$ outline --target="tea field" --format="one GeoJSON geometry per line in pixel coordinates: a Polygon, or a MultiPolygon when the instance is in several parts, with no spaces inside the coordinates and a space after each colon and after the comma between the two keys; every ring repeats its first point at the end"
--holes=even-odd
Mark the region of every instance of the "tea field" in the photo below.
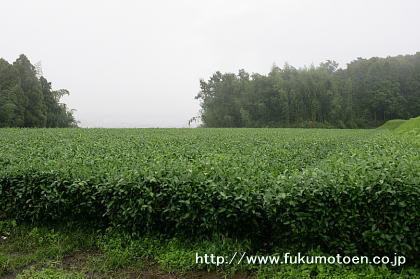
{"type": "Polygon", "coordinates": [[[278,250],[311,251],[317,249],[325,253],[339,253],[351,255],[382,255],[403,254],[412,264],[417,261],[420,250],[420,144],[418,136],[395,134],[387,130],[260,129],[0,129],[0,223],[14,222],[31,227],[69,224],[82,228],[123,232],[138,237],[154,235],[168,239],[188,239],[192,242],[217,236],[249,244],[246,249],[255,253],[271,253],[278,250]]]}

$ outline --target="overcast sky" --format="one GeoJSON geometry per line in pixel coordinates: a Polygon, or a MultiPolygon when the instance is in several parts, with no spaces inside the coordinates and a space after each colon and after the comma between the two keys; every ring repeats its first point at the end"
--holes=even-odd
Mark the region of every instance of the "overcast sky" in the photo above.
{"type": "Polygon", "coordinates": [[[420,0],[363,0],[341,1],[334,0],[283,1],[209,0],[145,1],[123,0],[74,0],[68,1],[46,0],[0,0],[0,57],[12,62],[22,53],[26,54],[33,64],[41,60],[44,75],[53,85],[54,89],[66,88],[72,93],[64,100],[70,107],[76,109],[75,115],[83,127],[185,127],[189,119],[199,113],[199,102],[193,98],[199,90],[199,78],[208,79],[215,71],[236,72],[242,68],[249,72],[267,73],[274,63],[281,66],[286,62],[296,67],[319,63],[328,59],[336,60],[342,67],[358,57],[369,58],[373,56],[383,57],[404,54],[413,54],[420,49],[420,0]]]}

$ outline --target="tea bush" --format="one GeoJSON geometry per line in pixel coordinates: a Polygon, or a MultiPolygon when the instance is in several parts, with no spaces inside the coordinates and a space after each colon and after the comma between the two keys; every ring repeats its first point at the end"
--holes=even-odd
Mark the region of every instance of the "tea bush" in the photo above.
{"type": "Polygon", "coordinates": [[[167,235],[202,236],[218,233],[237,238],[250,239],[256,250],[264,246],[291,247],[308,250],[318,247],[330,253],[375,255],[399,253],[412,259],[420,253],[420,220],[419,141],[414,137],[400,137],[385,130],[256,129],[2,129],[0,133],[0,219],[12,219],[35,222],[58,222],[75,221],[102,226],[110,226],[137,233],[155,233],[167,235]]]}

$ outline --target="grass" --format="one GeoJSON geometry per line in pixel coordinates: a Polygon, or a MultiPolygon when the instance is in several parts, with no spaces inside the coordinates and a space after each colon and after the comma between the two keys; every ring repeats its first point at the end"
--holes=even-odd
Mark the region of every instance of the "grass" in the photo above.
{"type": "Polygon", "coordinates": [[[393,119],[395,120],[390,120],[385,123],[381,126],[376,129],[383,129],[394,130],[400,126],[402,124],[408,120],[397,119],[393,119]]]}
{"type": "Polygon", "coordinates": [[[420,133],[420,115],[419,117],[408,119],[410,120],[402,120],[400,119],[390,120],[383,124],[382,126],[378,127],[378,129],[385,129],[390,130],[398,134],[419,135],[420,133]]]}
{"type": "Polygon", "coordinates": [[[2,237],[0,241],[0,276],[5,274],[14,273],[19,270],[26,267],[31,266],[37,267],[45,264],[50,261],[60,260],[63,256],[81,250],[87,250],[95,246],[94,234],[87,234],[81,231],[73,231],[67,234],[62,230],[54,228],[43,228],[27,226],[19,226],[13,221],[0,221],[0,233],[2,237]]]}
{"type": "Polygon", "coordinates": [[[78,272],[70,272],[59,268],[55,268],[53,267],[51,268],[46,268],[39,270],[32,268],[25,270],[21,273],[16,276],[16,279],[87,279],[88,277],[82,273],[78,272]]]}
{"type": "MultiPolygon", "coordinates": [[[[195,264],[195,254],[212,253],[219,255],[231,255],[236,251],[246,251],[252,253],[249,243],[220,236],[215,236],[199,240],[172,238],[168,239],[157,236],[133,236],[113,230],[102,231],[81,229],[76,231],[74,224],[69,226],[51,226],[39,227],[17,224],[13,221],[1,221],[1,236],[8,236],[0,241],[0,277],[22,279],[31,278],[35,279],[130,278],[142,278],[147,275],[151,278],[189,278],[253,278],[257,279],[274,278],[338,278],[418,278],[420,270],[414,267],[394,269],[386,266],[362,265],[347,266],[321,264],[315,265],[251,265],[243,263],[239,265],[223,266],[200,264],[195,264]]],[[[323,254],[319,251],[311,251],[313,255],[323,254]]]]}
{"type": "Polygon", "coordinates": [[[403,123],[395,129],[395,132],[401,134],[408,134],[419,135],[420,133],[420,116],[418,117],[409,119],[403,123]]]}

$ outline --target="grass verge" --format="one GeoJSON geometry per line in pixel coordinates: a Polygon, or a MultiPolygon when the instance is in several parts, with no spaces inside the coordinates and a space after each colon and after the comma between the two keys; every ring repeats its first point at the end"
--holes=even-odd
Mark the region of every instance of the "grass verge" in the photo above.
{"type": "MultiPolygon", "coordinates": [[[[386,266],[364,265],[329,265],[325,264],[277,265],[250,265],[245,263],[219,266],[195,263],[196,252],[200,254],[230,255],[238,251],[243,251],[248,253],[265,255],[285,252],[285,250],[259,251],[255,250],[249,242],[237,240],[221,236],[213,236],[206,239],[185,239],[173,238],[169,239],[159,236],[133,236],[113,230],[101,230],[81,228],[75,230],[76,224],[68,224],[64,226],[48,226],[40,227],[18,224],[14,221],[0,221],[0,278],[15,278],[20,279],[33,278],[37,279],[98,278],[255,278],[382,278],[420,278],[420,269],[411,263],[399,269],[386,266]]],[[[321,250],[307,252],[308,254],[323,255],[321,250]]]]}

